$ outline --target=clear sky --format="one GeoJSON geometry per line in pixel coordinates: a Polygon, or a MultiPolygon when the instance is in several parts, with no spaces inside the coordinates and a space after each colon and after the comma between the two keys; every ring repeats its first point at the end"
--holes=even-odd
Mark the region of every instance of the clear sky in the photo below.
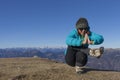
{"type": "Polygon", "coordinates": [[[23,47],[47,47],[45,46],[52,47],[59,47],[64,46],[66,47],[65,41],[66,37],[70,32],[71,30],[75,28],[75,24],[77,20],[81,17],[84,17],[88,19],[91,30],[92,31],[99,34],[103,35],[105,40],[103,44],[102,44],[98,46],[102,46],[112,48],[120,48],[120,0],[0,0],[0,48],[4,48],[23,47]]]}

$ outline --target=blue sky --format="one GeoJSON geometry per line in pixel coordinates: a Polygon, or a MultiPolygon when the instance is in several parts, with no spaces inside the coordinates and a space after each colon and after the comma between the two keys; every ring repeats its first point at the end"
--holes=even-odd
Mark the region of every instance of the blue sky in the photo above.
{"type": "Polygon", "coordinates": [[[92,31],[99,34],[103,35],[105,40],[103,44],[93,47],[103,46],[109,48],[120,48],[120,35],[119,37],[120,31],[120,4],[120,0],[0,0],[0,48],[4,48],[21,47],[47,47],[45,46],[52,47],[66,47],[65,41],[66,37],[70,32],[71,30],[75,28],[75,24],[77,20],[81,17],[84,17],[88,19],[91,30],[92,31]]]}

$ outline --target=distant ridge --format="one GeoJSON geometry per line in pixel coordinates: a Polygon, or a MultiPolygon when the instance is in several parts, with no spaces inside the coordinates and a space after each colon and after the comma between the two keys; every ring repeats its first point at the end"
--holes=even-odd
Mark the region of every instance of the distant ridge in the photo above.
{"type": "MultiPolygon", "coordinates": [[[[5,49],[0,49],[0,58],[9,58],[24,57],[35,57],[48,58],[50,60],[55,60],[61,62],[65,62],[64,57],[65,57],[65,53],[64,55],[66,48],[7,48],[5,49]]],[[[104,52],[104,53],[100,59],[99,59],[92,57],[89,56],[89,60],[88,61],[87,66],[97,69],[101,69],[110,70],[120,71],[120,48],[114,48],[116,49],[110,48],[106,48],[104,52]]]]}

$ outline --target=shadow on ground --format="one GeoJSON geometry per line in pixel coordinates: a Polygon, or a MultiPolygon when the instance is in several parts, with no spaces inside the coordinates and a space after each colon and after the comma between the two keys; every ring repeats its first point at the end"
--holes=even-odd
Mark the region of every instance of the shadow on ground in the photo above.
{"type": "Polygon", "coordinates": [[[84,74],[91,71],[105,71],[110,72],[108,71],[112,72],[110,71],[115,72],[120,72],[120,71],[114,70],[109,70],[99,69],[87,68],[82,68],[83,72],[82,73],[84,74]]]}

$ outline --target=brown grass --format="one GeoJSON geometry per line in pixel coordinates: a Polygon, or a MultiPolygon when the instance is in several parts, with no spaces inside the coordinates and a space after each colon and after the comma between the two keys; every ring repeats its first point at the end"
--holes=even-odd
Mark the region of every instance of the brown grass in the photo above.
{"type": "Polygon", "coordinates": [[[77,75],[79,74],[75,73],[75,69],[74,68],[67,65],[63,63],[59,63],[55,61],[51,61],[47,59],[35,58],[1,58],[0,61],[0,80],[120,80],[120,76],[119,78],[120,72],[109,71],[99,70],[92,69],[88,68],[85,68],[86,72],[83,74],[77,75]]]}

